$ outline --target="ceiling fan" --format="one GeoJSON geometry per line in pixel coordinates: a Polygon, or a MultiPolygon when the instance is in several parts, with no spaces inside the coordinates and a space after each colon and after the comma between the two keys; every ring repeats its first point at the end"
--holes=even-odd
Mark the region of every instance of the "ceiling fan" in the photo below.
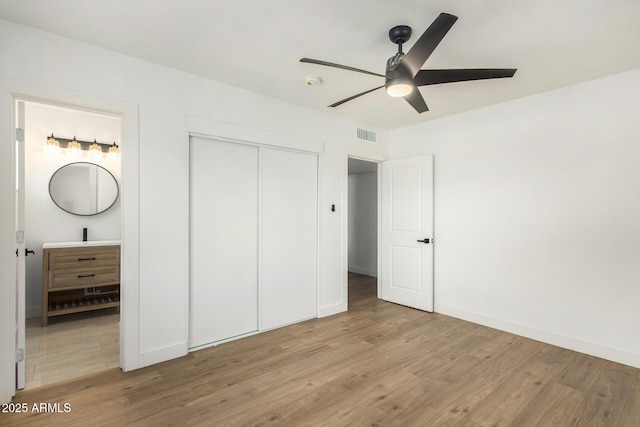
{"type": "Polygon", "coordinates": [[[398,52],[387,60],[386,71],[384,75],[352,67],[324,61],[307,58],[301,58],[300,62],[309,63],[342,69],[386,78],[385,84],[352,96],[332,104],[328,107],[336,107],[344,103],[384,87],[389,95],[395,97],[403,97],[419,114],[429,110],[426,103],[417,87],[422,86],[465,81],[513,77],[517,69],[442,69],[424,70],[420,69],[459,17],[445,13],[441,13],[426,30],[409,51],[405,54],[402,50],[403,44],[408,41],[412,33],[411,27],[404,25],[393,27],[389,32],[389,37],[392,42],[398,45],[398,52]]]}

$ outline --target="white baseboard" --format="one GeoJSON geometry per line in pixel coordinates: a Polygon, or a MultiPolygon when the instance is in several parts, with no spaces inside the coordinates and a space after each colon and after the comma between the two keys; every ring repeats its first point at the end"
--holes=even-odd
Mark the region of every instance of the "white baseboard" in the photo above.
{"type": "Polygon", "coordinates": [[[181,343],[174,344],[160,348],[155,349],[142,352],[138,354],[137,361],[125,370],[128,371],[137,369],[187,355],[188,351],[188,347],[186,342],[179,342],[181,343]]]}
{"type": "Polygon", "coordinates": [[[377,277],[377,271],[375,270],[363,268],[355,266],[349,266],[348,269],[349,272],[360,274],[373,277],[377,277]]]}
{"type": "Polygon", "coordinates": [[[573,337],[566,336],[515,322],[457,308],[440,304],[436,304],[435,311],[442,314],[525,337],[553,345],[609,360],[634,367],[640,368],[640,354],[594,342],[588,341],[573,337]]]}
{"type": "Polygon", "coordinates": [[[347,311],[347,305],[346,301],[336,304],[319,308],[318,313],[318,318],[326,317],[343,312],[347,311]]]}

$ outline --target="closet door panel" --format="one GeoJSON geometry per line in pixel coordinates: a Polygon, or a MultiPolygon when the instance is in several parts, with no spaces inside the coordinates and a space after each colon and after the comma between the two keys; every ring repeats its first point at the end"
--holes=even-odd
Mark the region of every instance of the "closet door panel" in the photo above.
{"type": "Polygon", "coordinates": [[[317,295],[316,285],[317,267],[317,156],[303,153],[263,148],[262,160],[262,251],[261,328],[265,330],[316,317],[317,295]]]}
{"type": "Polygon", "coordinates": [[[259,151],[257,147],[231,143],[202,138],[190,137],[190,266],[190,300],[189,347],[192,348],[258,330],[258,249],[259,151]]]}

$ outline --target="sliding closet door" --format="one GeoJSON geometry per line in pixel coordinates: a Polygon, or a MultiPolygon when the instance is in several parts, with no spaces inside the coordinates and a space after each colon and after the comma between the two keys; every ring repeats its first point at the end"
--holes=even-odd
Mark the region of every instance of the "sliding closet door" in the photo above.
{"type": "Polygon", "coordinates": [[[262,304],[261,328],[265,330],[316,317],[317,233],[317,155],[265,148],[262,154],[262,282],[261,300],[262,304]]]}
{"type": "Polygon", "coordinates": [[[223,142],[210,139],[190,137],[190,280],[189,347],[192,348],[258,330],[258,250],[259,148],[252,146],[223,142]]]}

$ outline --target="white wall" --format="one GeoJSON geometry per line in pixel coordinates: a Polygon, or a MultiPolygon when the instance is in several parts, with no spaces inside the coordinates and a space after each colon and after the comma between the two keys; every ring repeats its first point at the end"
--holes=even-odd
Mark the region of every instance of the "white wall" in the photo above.
{"type": "MultiPolygon", "coordinates": [[[[138,151],[139,161],[129,170],[123,151],[122,186],[127,187],[127,173],[139,175],[139,186],[129,194],[140,193],[135,208],[139,209],[139,246],[130,249],[139,256],[137,309],[132,333],[140,338],[131,346],[138,359],[129,365],[129,370],[183,354],[187,347],[188,197],[188,139],[185,132],[185,116],[189,115],[324,142],[325,152],[319,159],[319,267],[319,312],[321,316],[332,314],[346,309],[346,296],[342,288],[344,270],[341,210],[344,146],[383,153],[387,150],[386,133],[378,129],[380,142],[376,145],[358,142],[354,138],[356,123],[335,117],[328,112],[312,110],[91,46],[5,21],[0,19],[0,85],[2,101],[8,103],[17,86],[26,87],[34,93],[56,90],[66,93],[138,105],[138,151]],[[338,212],[330,213],[330,204],[338,204],[338,212]]],[[[12,274],[0,277],[0,387],[4,387],[11,368],[12,274]]],[[[12,197],[12,132],[5,128],[0,135],[0,199],[10,201],[12,197]]],[[[6,256],[14,252],[11,203],[3,204],[0,208],[2,250],[6,256]]],[[[10,110],[5,105],[0,108],[0,120],[10,124],[10,110]]],[[[1,265],[7,272],[12,270],[12,260],[1,265]]],[[[127,242],[123,239],[123,250],[127,252],[127,242]]]]}
{"type": "Polygon", "coordinates": [[[635,366],[640,368],[640,285],[640,140],[640,69],[390,132],[391,157],[399,158],[428,153],[435,155],[435,307],[437,311],[635,366]]]}
{"type": "Polygon", "coordinates": [[[45,141],[52,132],[55,136],[69,139],[75,136],[80,140],[101,142],[105,143],[117,141],[119,145],[121,141],[119,117],[100,114],[31,102],[25,102],[25,217],[26,247],[35,250],[35,254],[26,258],[26,317],[40,316],[42,271],[42,244],[46,242],[82,240],[82,228],[88,227],[88,240],[120,240],[120,199],[106,212],[93,216],[78,216],[65,212],[54,204],[49,195],[48,187],[50,178],[60,167],[73,162],[88,162],[100,165],[106,169],[120,182],[120,158],[112,159],[105,155],[98,157],[89,156],[87,152],[72,156],[63,149],[58,153],[54,154],[45,151],[45,141]]]}
{"type": "Polygon", "coordinates": [[[349,192],[348,203],[348,249],[348,264],[349,271],[370,276],[377,277],[377,215],[378,211],[377,202],[377,172],[349,174],[348,179],[349,192]]]}

